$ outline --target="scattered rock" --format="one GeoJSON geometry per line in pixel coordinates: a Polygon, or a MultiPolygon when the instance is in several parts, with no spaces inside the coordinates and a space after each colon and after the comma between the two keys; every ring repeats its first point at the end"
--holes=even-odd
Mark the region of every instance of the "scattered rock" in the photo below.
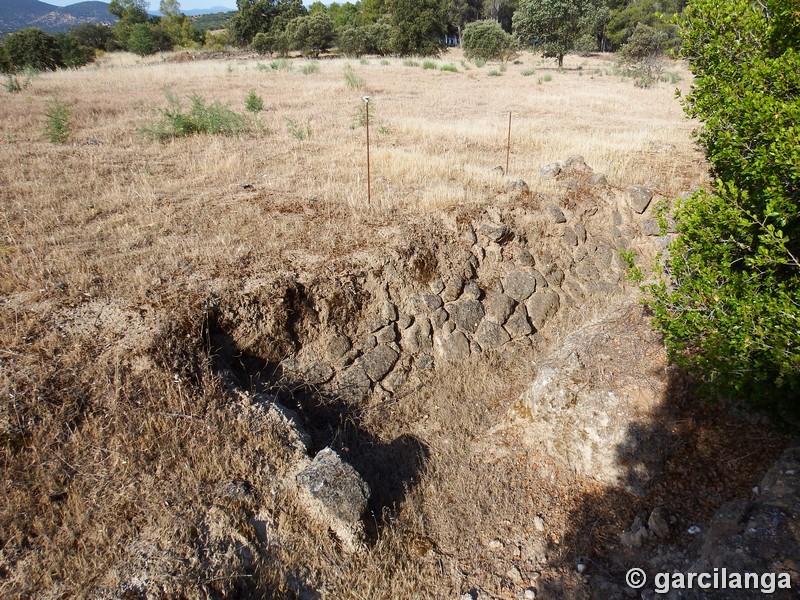
{"type": "Polygon", "coordinates": [[[454,278],[447,281],[444,289],[441,294],[441,299],[445,302],[451,302],[457,299],[461,294],[464,284],[463,278],[454,278]]]}
{"type": "Polygon", "coordinates": [[[544,521],[542,517],[537,515],[533,519],[533,524],[534,530],[540,533],[544,532],[545,528],[544,521]]]}
{"type": "Polygon", "coordinates": [[[510,336],[502,326],[487,319],[483,319],[480,324],[475,335],[476,341],[484,348],[496,348],[510,341],[510,336]]]}
{"type": "Polygon", "coordinates": [[[526,600],[535,600],[537,596],[535,588],[527,588],[524,592],[522,597],[526,600]]]}
{"type": "Polygon", "coordinates": [[[379,345],[374,349],[366,353],[361,357],[360,362],[364,369],[364,371],[371,381],[375,382],[379,381],[387,375],[399,358],[399,354],[393,349],[385,345],[379,345]]]}
{"type": "Polygon", "coordinates": [[[366,507],[370,492],[369,487],[351,465],[343,461],[337,453],[327,446],[318,453],[313,460],[295,477],[300,491],[299,497],[308,511],[318,520],[332,529],[342,543],[345,550],[352,552],[362,546],[363,528],[361,517],[366,507]]]}
{"type": "Polygon", "coordinates": [[[482,297],[482,292],[479,286],[474,282],[468,281],[464,286],[461,296],[462,299],[471,299],[478,300],[482,297]]]}
{"type": "Polygon", "coordinates": [[[410,299],[411,313],[416,313],[429,314],[442,307],[443,303],[441,298],[438,295],[430,293],[424,293],[410,299]]]}
{"type": "Polygon", "coordinates": [[[543,165],[540,169],[540,176],[543,178],[555,178],[562,170],[561,163],[556,162],[543,165]]]}
{"type": "Polygon", "coordinates": [[[333,334],[327,341],[324,348],[325,357],[332,362],[342,358],[350,349],[352,345],[349,339],[343,335],[333,334]]]}
{"type": "Polygon", "coordinates": [[[490,223],[481,225],[480,232],[490,240],[501,245],[513,237],[513,233],[507,225],[503,224],[498,224],[490,223]]]}
{"type": "Polygon", "coordinates": [[[556,206],[551,204],[547,208],[549,212],[553,218],[556,223],[566,223],[567,220],[563,212],[560,208],[556,206]]]}
{"type": "Polygon", "coordinates": [[[669,534],[669,525],[667,521],[667,517],[666,510],[662,507],[657,507],[652,511],[648,520],[648,529],[659,538],[666,538],[669,534]]]}
{"type": "Polygon", "coordinates": [[[524,193],[529,191],[529,187],[527,183],[523,180],[516,180],[506,183],[506,190],[510,192],[520,192],[524,193]]]}
{"type": "Polygon", "coordinates": [[[628,189],[628,195],[630,207],[637,213],[640,214],[644,213],[648,207],[654,195],[653,191],[646,187],[642,186],[630,186],[628,189]]]}
{"type": "Polygon", "coordinates": [[[520,338],[534,333],[533,329],[531,325],[525,305],[521,304],[518,305],[513,313],[504,325],[505,330],[508,332],[512,339],[520,338]]]}
{"type": "Polygon", "coordinates": [[[446,304],[446,309],[451,319],[461,330],[471,333],[475,333],[479,324],[485,313],[484,309],[480,301],[473,299],[465,299],[446,304]]]}
{"type": "Polygon", "coordinates": [[[548,288],[537,292],[530,297],[526,303],[527,314],[534,327],[538,330],[542,329],[548,320],[559,310],[560,304],[560,298],[556,292],[548,288]]]}
{"type": "Polygon", "coordinates": [[[438,277],[434,279],[429,283],[429,288],[433,294],[439,295],[445,289],[445,285],[442,279],[438,277]]]}
{"type": "Polygon", "coordinates": [[[305,382],[314,385],[320,385],[329,381],[332,379],[335,373],[334,369],[328,365],[321,363],[313,363],[302,370],[302,376],[305,382]]]}
{"type": "Polygon", "coordinates": [[[500,325],[504,325],[513,312],[516,302],[508,296],[500,292],[489,292],[483,301],[483,305],[486,319],[500,325]]]}
{"type": "Polygon", "coordinates": [[[589,179],[589,183],[593,185],[607,185],[608,181],[605,175],[600,173],[592,175],[589,179]]]}
{"type": "Polygon", "coordinates": [[[643,235],[652,237],[661,235],[661,228],[657,220],[650,218],[652,219],[647,219],[642,222],[642,231],[643,235]]]}
{"type": "Polygon", "coordinates": [[[448,362],[458,362],[464,360],[470,356],[470,345],[469,341],[461,331],[455,331],[448,334],[434,335],[433,341],[434,351],[438,357],[448,362]]]}
{"type": "Polygon", "coordinates": [[[428,350],[432,348],[432,328],[429,319],[419,319],[410,327],[404,331],[401,340],[401,345],[405,351],[413,354],[417,354],[424,350],[428,350]]]}
{"type": "Polygon", "coordinates": [[[536,278],[531,272],[524,270],[513,270],[502,280],[503,292],[509,297],[518,302],[523,302],[529,298],[536,290],[536,278]]]}
{"type": "Polygon", "coordinates": [[[570,227],[565,227],[563,234],[563,240],[565,245],[569,247],[574,247],[578,245],[578,238],[574,230],[570,227]]]}
{"type": "Polygon", "coordinates": [[[515,257],[518,264],[522,266],[526,266],[531,267],[535,265],[535,260],[533,256],[527,249],[523,248],[517,248],[515,252],[515,257]]]}

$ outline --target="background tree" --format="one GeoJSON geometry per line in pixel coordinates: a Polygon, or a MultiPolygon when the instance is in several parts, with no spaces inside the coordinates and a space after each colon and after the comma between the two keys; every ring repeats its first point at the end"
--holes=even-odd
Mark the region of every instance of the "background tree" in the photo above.
{"type": "Polygon", "coordinates": [[[626,43],[635,30],[638,23],[645,24],[666,35],[667,41],[665,48],[677,49],[680,43],[677,27],[672,23],[673,17],[682,11],[686,2],[682,0],[642,0],[619,2],[612,1],[608,4],[612,5],[604,31],[604,36],[608,41],[610,50],[616,50],[626,43]]]}
{"type": "Polygon", "coordinates": [[[111,0],[108,9],[110,13],[118,17],[119,20],[114,27],[114,35],[120,47],[123,48],[128,48],[128,39],[130,35],[132,27],[137,24],[147,23],[148,15],[146,11],[148,5],[146,0],[111,0]]]}
{"type": "Polygon", "coordinates": [[[172,41],[172,45],[184,47],[191,46],[194,42],[194,32],[189,17],[182,13],[179,0],[161,0],[160,5],[160,11],[163,16],[159,22],[159,26],[169,37],[172,41]]]}
{"type": "Polygon", "coordinates": [[[684,13],[682,54],[688,61],[696,78],[685,104],[688,115],[703,121],[698,136],[716,181],[711,192],[702,191],[679,203],[675,212],[679,235],[669,249],[668,280],[651,288],[656,325],[663,332],[671,358],[694,374],[714,394],[753,399],[798,411],[800,392],[800,129],[800,36],[796,0],[765,0],[756,4],[748,0],[692,0],[684,13]]]}
{"type": "Polygon", "coordinates": [[[269,31],[274,17],[277,12],[274,0],[237,0],[238,13],[231,19],[228,29],[230,41],[240,46],[245,46],[251,43],[256,34],[269,31]]]}
{"type": "Polygon", "coordinates": [[[326,12],[318,12],[305,16],[297,17],[288,23],[285,30],[286,36],[293,49],[300,50],[303,54],[316,58],[323,52],[329,49],[334,42],[334,29],[333,22],[326,12]]]}
{"type": "Polygon", "coordinates": [[[144,56],[152,54],[156,51],[152,27],[146,23],[138,23],[131,26],[128,36],[128,43],[127,50],[140,56],[144,56]]]}
{"type": "Polygon", "coordinates": [[[9,73],[12,69],[11,62],[9,58],[8,54],[3,44],[0,44],[0,73],[9,73]]]}
{"type": "Polygon", "coordinates": [[[668,36],[666,32],[660,29],[656,29],[639,22],[631,36],[619,51],[621,62],[627,71],[635,77],[637,87],[649,87],[657,83],[663,71],[665,61],[664,52],[668,42],[668,36]]]}
{"type": "Polygon", "coordinates": [[[79,40],[73,36],[61,33],[55,36],[59,46],[64,67],[77,68],[93,61],[95,57],[95,53],[94,49],[80,44],[79,40]]]}
{"type": "Polygon", "coordinates": [[[12,71],[19,71],[28,67],[41,71],[54,70],[64,65],[59,44],[55,37],[45,33],[39,28],[27,28],[10,34],[5,38],[4,45],[12,71]]]}
{"type": "Polygon", "coordinates": [[[444,41],[447,31],[447,9],[446,0],[392,0],[390,7],[392,34],[392,45],[395,52],[400,55],[438,55],[444,47],[444,41]]]}
{"type": "Polygon", "coordinates": [[[77,40],[80,45],[97,50],[111,50],[114,45],[114,37],[113,30],[108,25],[99,25],[91,23],[83,23],[70,30],[69,34],[77,40]]]}
{"type": "Polygon", "coordinates": [[[513,16],[519,5],[518,0],[484,0],[483,5],[483,13],[484,17],[495,20],[500,23],[504,30],[510,33],[513,27],[513,16]]]}
{"type": "Polygon", "coordinates": [[[563,67],[564,56],[575,48],[576,42],[589,25],[589,17],[598,9],[592,0],[521,0],[513,19],[514,31],[522,42],[541,49],[544,57],[556,58],[559,68],[563,67]]]}
{"type": "Polygon", "coordinates": [[[470,60],[478,58],[485,60],[500,60],[505,61],[516,55],[515,51],[517,46],[515,39],[503,29],[497,21],[489,20],[483,20],[470,23],[465,27],[461,42],[466,58],[470,60]]]}

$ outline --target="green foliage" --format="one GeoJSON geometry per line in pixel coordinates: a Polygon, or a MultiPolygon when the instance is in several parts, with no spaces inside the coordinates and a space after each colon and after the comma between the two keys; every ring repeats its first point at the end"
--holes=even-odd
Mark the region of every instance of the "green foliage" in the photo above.
{"type": "Polygon", "coordinates": [[[47,104],[45,110],[46,121],[45,128],[45,134],[51,143],[56,144],[62,144],[67,142],[71,134],[71,113],[69,109],[63,102],[56,98],[52,98],[47,104]]]}
{"type": "Polygon", "coordinates": [[[458,71],[457,67],[455,65],[451,64],[441,65],[440,70],[443,71],[457,73],[458,71]]]}
{"type": "Polygon", "coordinates": [[[521,72],[522,75],[527,77],[535,74],[535,70],[533,69],[527,68],[529,69],[523,69],[521,72]]]}
{"type": "Polygon", "coordinates": [[[492,69],[488,71],[487,75],[491,77],[498,77],[502,75],[501,71],[497,69],[492,69]]]}
{"type": "Polygon", "coordinates": [[[631,282],[638,283],[642,282],[644,279],[644,274],[641,268],[636,265],[636,252],[623,250],[619,252],[621,258],[626,265],[626,279],[631,282]]]}
{"type": "Polygon", "coordinates": [[[795,0],[767,0],[761,4],[744,0],[692,0],[684,15],[682,51],[696,77],[686,103],[686,113],[704,123],[698,135],[717,182],[711,192],[700,192],[678,203],[675,214],[679,236],[670,249],[666,281],[650,288],[656,325],[664,334],[669,353],[676,362],[694,374],[716,394],[735,395],[797,410],[800,391],[800,134],[800,33],[795,0]]]}
{"type": "Polygon", "coordinates": [[[236,11],[213,13],[202,15],[197,15],[189,17],[192,28],[203,36],[206,32],[219,30],[227,28],[232,18],[237,14],[236,11]]]}
{"type": "Polygon", "coordinates": [[[271,61],[269,65],[270,69],[280,71],[292,71],[293,67],[292,63],[289,59],[283,58],[271,61]]]}
{"type": "Polygon", "coordinates": [[[360,89],[365,88],[366,84],[365,80],[356,74],[353,70],[350,64],[346,64],[344,70],[344,78],[347,86],[353,89],[360,89]]]}
{"type": "Polygon", "coordinates": [[[58,42],[64,66],[72,68],[76,68],[92,62],[95,57],[95,52],[92,48],[81,45],[77,39],[71,35],[59,34],[55,36],[58,42]]]}
{"type": "Polygon", "coordinates": [[[261,32],[255,35],[252,41],[251,48],[260,54],[269,54],[276,53],[282,56],[287,56],[290,48],[290,42],[285,32],[277,31],[272,31],[268,32],[261,32]]]}
{"type": "Polygon", "coordinates": [[[668,40],[668,36],[664,31],[639,23],[628,40],[622,47],[619,52],[621,63],[627,74],[634,77],[636,86],[647,88],[653,86],[660,80],[665,64],[664,53],[668,40]]]}
{"type": "Polygon", "coordinates": [[[677,49],[680,42],[677,28],[671,21],[673,16],[681,12],[685,3],[684,0],[638,0],[634,2],[626,2],[614,8],[609,14],[603,29],[602,34],[608,41],[612,50],[617,49],[627,42],[634,32],[638,24],[646,25],[658,31],[665,39],[664,49],[677,49]]]}
{"type": "Polygon", "coordinates": [[[301,123],[290,118],[287,118],[287,131],[292,137],[298,141],[304,141],[311,138],[313,134],[313,130],[311,125],[307,120],[305,123],[301,123]]]}
{"type": "Polygon", "coordinates": [[[263,98],[258,95],[254,90],[251,90],[245,100],[245,106],[248,111],[255,114],[260,112],[264,110],[264,105],[263,98]]]}
{"type": "Polygon", "coordinates": [[[10,73],[12,69],[11,62],[9,58],[8,54],[4,46],[0,43],[0,73],[10,73]]]}
{"type": "Polygon", "coordinates": [[[160,11],[163,16],[159,22],[159,27],[170,40],[172,46],[189,47],[194,44],[194,32],[189,17],[182,13],[180,7],[178,0],[161,0],[160,5],[160,11]]]}
{"type": "Polygon", "coordinates": [[[300,50],[304,55],[316,58],[323,52],[330,48],[334,40],[334,27],[333,22],[327,14],[322,12],[318,12],[307,16],[297,17],[288,23],[285,32],[290,44],[293,49],[300,50]]]}
{"type": "Polygon", "coordinates": [[[486,65],[486,60],[482,58],[476,58],[473,62],[477,68],[481,68],[486,65]]]}
{"type": "Polygon", "coordinates": [[[112,28],[106,25],[99,25],[91,23],[83,23],[70,30],[69,35],[77,41],[78,45],[97,50],[109,50],[113,49],[114,43],[114,34],[112,28]]]}
{"type": "Polygon", "coordinates": [[[514,14],[513,23],[514,31],[522,42],[541,49],[545,58],[557,58],[559,68],[563,67],[564,56],[573,50],[578,39],[592,24],[591,16],[598,10],[594,0],[521,0],[518,10],[514,14]]]}
{"type": "Polygon", "coordinates": [[[419,67],[420,65],[421,64],[417,61],[412,59],[404,59],[402,65],[408,67],[419,67]]]}
{"type": "Polygon", "coordinates": [[[309,63],[304,65],[300,68],[300,72],[306,75],[315,74],[320,72],[320,68],[318,63],[309,63]]]}
{"type": "Polygon", "coordinates": [[[151,25],[147,23],[137,23],[132,26],[128,37],[127,50],[140,56],[144,56],[152,54],[156,52],[156,48],[151,25]]]}
{"type": "Polygon", "coordinates": [[[248,126],[247,119],[243,116],[236,113],[226,106],[218,102],[214,102],[209,105],[198,95],[191,96],[191,109],[185,113],[179,99],[173,93],[167,93],[168,108],[161,110],[162,120],[143,128],[142,132],[151,137],[161,140],[177,137],[183,137],[198,134],[217,134],[232,135],[245,131],[248,126]]]}
{"type": "Polygon", "coordinates": [[[241,46],[249,45],[258,33],[265,33],[269,31],[273,19],[277,13],[276,5],[274,0],[237,0],[238,11],[231,19],[228,26],[229,36],[232,42],[241,46]]]}
{"type": "Polygon", "coordinates": [[[504,31],[499,23],[493,20],[482,20],[469,23],[465,28],[462,35],[461,43],[466,58],[470,60],[478,59],[487,60],[500,60],[505,61],[513,59],[516,55],[516,41],[511,35],[504,31]]]}
{"type": "Polygon", "coordinates": [[[437,68],[437,66],[435,62],[431,60],[423,60],[422,65],[422,69],[427,70],[432,70],[437,68]]]}
{"type": "Polygon", "coordinates": [[[408,56],[413,54],[425,56],[437,56],[443,49],[443,39],[447,32],[447,5],[446,0],[394,0],[391,4],[391,44],[394,52],[402,56],[408,56]]]}
{"type": "Polygon", "coordinates": [[[4,46],[12,72],[18,72],[28,67],[40,71],[54,70],[64,65],[58,40],[53,36],[47,34],[37,28],[27,28],[10,34],[5,38],[4,46]]]}

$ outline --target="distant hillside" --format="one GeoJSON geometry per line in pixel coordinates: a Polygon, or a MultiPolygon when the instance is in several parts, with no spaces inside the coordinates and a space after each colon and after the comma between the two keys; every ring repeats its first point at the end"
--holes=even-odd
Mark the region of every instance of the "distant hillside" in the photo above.
{"type": "Polygon", "coordinates": [[[217,12],[209,14],[204,14],[190,17],[192,26],[199,31],[204,32],[202,31],[221,29],[227,27],[229,21],[238,11],[228,11],[226,12],[217,12]]]}
{"type": "Polygon", "coordinates": [[[181,11],[188,16],[192,16],[205,15],[217,13],[225,13],[230,12],[234,9],[222,6],[214,6],[214,7],[203,9],[193,9],[181,11]]]}
{"type": "Polygon", "coordinates": [[[38,27],[47,32],[53,33],[66,31],[82,23],[111,24],[116,22],[117,18],[108,12],[108,4],[96,0],[81,2],[65,7],[58,7],[36,0],[3,0],[0,4],[0,36],[27,27],[38,27]]]}

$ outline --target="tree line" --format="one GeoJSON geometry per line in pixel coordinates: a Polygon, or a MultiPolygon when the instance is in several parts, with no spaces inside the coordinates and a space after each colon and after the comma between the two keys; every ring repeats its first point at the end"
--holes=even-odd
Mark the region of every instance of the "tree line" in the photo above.
{"type": "Polygon", "coordinates": [[[147,0],[112,0],[108,10],[119,19],[113,27],[84,23],[64,34],[50,35],[32,27],[8,35],[0,47],[0,71],[15,72],[27,67],[39,70],[81,66],[93,60],[99,51],[125,50],[141,55],[180,48],[235,46],[283,56],[294,50],[313,57],[333,49],[350,56],[375,55],[436,55],[445,49],[450,41],[465,41],[468,52],[487,59],[508,57],[513,48],[534,47],[561,63],[566,52],[616,51],[626,45],[642,26],[658,43],[659,52],[678,46],[678,32],[670,17],[683,12],[685,0],[364,0],[326,5],[318,0],[307,8],[301,0],[237,0],[237,10],[227,21],[225,30],[202,30],[193,26],[191,19],[182,13],[178,0],[161,0],[160,18],[147,14],[147,0]]]}

